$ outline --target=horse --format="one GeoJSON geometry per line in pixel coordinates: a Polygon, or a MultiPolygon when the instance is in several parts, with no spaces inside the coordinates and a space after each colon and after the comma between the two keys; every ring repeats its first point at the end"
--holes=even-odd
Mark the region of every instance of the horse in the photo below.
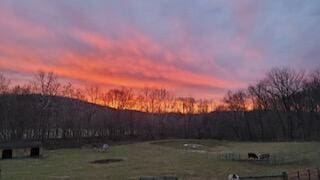
{"type": "Polygon", "coordinates": [[[270,158],[270,154],[260,154],[259,156],[259,160],[269,160],[270,158]]]}
{"type": "Polygon", "coordinates": [[[110,147],[111,146],[107,144],[103,144],[102,149],[104,151],[108,150],[110,147]]]}
{"type": "Polygon", "coordinates": [[[240,177],[238,175],[234,174],[230,174],[229,176],[228,174],[228,180],[240,180],[240,177]]]}
{"type": "Polygon", "coordinates": [[[248,153],[248,159],[252,159],[251,158],[255,160],[259,159],[259,157],[254,153],[248,153]]]}

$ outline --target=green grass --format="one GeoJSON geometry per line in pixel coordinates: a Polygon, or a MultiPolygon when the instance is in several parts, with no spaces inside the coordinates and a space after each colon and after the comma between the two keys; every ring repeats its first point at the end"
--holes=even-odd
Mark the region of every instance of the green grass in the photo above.
{"type": "Polygon", "coordinates": [[[182,179],[216,179],[221,180],[226,179],[227,174],[234,173],[242,175],[256,175],[278,173],[311,167],[320,167],[320,142],[307,142],[255,143],[248,142],[244,143],[210,140],[168,140],[166,141],[157,141],[117,146],[112,147],[108,152],[100,152],[93,149],[73,149],[45,150],[43,158],[37,159],[24,159],[4,160],[0,161],[0,167],[2,171],[1,179],[105,179],[118,180],[129,179],[138,179],[139,176],[148,175],[175,175],[182,179]],[[249,152],[261,152],[279,154],[279,155],[302,158],[304,160],[294,163],[279,165],[262,164],[249,162],[225,161],[217,159],[217,153],[227,153],[232,152],[240,153],[244,155],[249,152]],[[95,160],[107,159],[110,158],[121,158],[125,161],[109,164],[95,164],[89,163],[95,160]],[[188,150],[183,147],[185,143],[202,145],[198,151],[188,150]]]}

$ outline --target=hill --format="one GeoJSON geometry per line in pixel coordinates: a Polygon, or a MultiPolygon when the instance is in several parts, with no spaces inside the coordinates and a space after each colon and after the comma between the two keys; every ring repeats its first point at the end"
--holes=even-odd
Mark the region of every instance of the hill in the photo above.
{"type": "Polygon", "coordinates": [[[74,99],[56,96],[44,96],[36,94],[19,95],[9,94],[2,94],[0,98],[0,142],[20,140],[39,140],[43,142],[54,141],[59,141],[68,142],[60,144],[81,144],[81,142],[96,142],[109,140],[116,141],[132,141],[175,138],[218,139],[249,141],[302,140],[317,140],[320,136],[319,129],[320,125],[316,118],[306,119],[301,119],[305,117],[313,117],[318,114],[309,114],[306,112],[296,112],[282,113],[270,111],[219,111],[210,113],[200,114],[162,113],[162,114],[139,112],[139,111],[115,109],[74,99]],[[290,130],[292,136],[288,137],[284,130],[290,130]],[[289,118],[298,116],[302,118],[293,121],[289,118]],[[302,120],[310,124],[301,125],[302,120]]]}

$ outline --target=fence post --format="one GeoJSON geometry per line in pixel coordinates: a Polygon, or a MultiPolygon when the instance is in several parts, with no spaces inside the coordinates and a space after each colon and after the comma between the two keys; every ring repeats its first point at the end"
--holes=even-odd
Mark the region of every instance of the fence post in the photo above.
{"type": "Polygon", "coordinates": [[[319,168],[317,168],[318,178],[318,180],[320,180],[320,172],[319,168]]]}
{"type": "Polygon", "coordinates": [[[308,171],[308,180],[312,180],[311,179],[310,169],[306,170],[308,171]]]}
{"type": "Polygon", "coordinates": [[[298,170],[297,173],[298,180],[300,180],[300,174],[298,170]]]}
{"type": "Polygon", "coordinates": [[[287,172],[283,172],[282,174],[283,178],[283,180],[288,180],[288,173],[287,172]]]}

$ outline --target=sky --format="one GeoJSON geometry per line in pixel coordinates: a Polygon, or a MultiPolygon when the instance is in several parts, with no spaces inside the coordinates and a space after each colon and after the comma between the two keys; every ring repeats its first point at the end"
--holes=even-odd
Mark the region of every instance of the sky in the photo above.
{"type": "Polygon", "coordinates": [[[242,89],[264,77],[264,74],[273,67],[285,66],[297,69],[310,70],[320,67],[320,0],[271,0],[265,1],[257,0],[103,0],[0,0],[0,71],[16,83],[30,80],[38,70],[52,71],[58,75],[62,81],[68,81],[80,86],[97,85],[106,89],[124,86],[135,88],[152,87],[165,88],[179,96],[193,96],[199,98],[210,98],[221,99],[227,90],[242,89]]]}

